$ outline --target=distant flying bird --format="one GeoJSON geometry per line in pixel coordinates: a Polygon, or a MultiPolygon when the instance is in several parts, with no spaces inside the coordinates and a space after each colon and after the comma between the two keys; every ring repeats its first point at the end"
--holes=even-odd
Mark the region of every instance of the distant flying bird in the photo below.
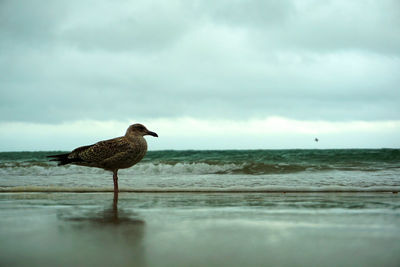
{"type": "Polygon", "coordinates": [[[78,147],[69,153],[49,156],[47,157],[54,158],[50,161],[57,161],[59,166],[69,164],[92,167],[96,167],[113,172],[114,189],[114,193],[118,193],[118,178],[117,173],[119,169],[129,168],[139,162],[143,158],[147,151],[147,143],[143,136],[148,135],[159,137],[156,133],[148,130],[146,127],[141,124],[134,124],[129,126],[124,136],[98,142],[92,145],[78,147]]]}
{"type": "Polygon", "coordinates": [[[314,141],[317,142],[320,140],[317,138],[315,138],[314,141]]]}

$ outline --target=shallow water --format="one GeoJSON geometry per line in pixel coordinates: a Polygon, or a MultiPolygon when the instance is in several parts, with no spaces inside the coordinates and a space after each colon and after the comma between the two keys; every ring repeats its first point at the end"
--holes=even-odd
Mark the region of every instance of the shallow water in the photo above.
{"type": "Polygon", "coordinates": [[[339,266],[397,266],[400,261],[400,208],[399,195],[390,193],[190,193],[119,193],[118,205],[114,205],[113,196],[109,193],[0,193],[0,265],[5,266],[151,266],[339,266]]]}

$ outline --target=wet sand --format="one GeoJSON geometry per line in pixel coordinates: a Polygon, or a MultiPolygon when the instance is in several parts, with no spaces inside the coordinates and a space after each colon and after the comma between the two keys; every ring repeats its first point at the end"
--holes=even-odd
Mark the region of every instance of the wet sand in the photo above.
{"type": "Polygon", "coordinates": [[[112,193],[0,193],[0,266],[202,266],[397,266],[400,262],[400,203],[398,194],[386,193],[199,193],[120,193],[116,203],[112,193]]]}

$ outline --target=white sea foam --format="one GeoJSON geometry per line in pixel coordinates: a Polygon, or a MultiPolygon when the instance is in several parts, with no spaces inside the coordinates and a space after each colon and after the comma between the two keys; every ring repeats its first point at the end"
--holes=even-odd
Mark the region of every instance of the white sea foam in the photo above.
{"type": "Polygon", "coordinates": [[[228,173],[241,168],[241,164],[232,164],[234,163],[226,164],[213,165],[209,164],[199,162],[201,163],[187,163],[165,164],[156,164],[150,163],[140,164],[130,170],[133,172],[141,174],[207,174],[224,173],[228,173]]]}
{"type": "MultiPolygon", "coordinates": [[[[126,173],[148,175],[156,175],[161,174],[165,175],[174,174],[174,175],[181,174],[208,174],[229,173],[242,168],[242,164],[222,164],[216,165],[204,163],[185,163],[167,164],[161,163],[157,164],[151,163],[142,163],[144,164],[139,164],[129,169],[123,170],[126,173]]],[[[93,174],[97,174],[104,173],[104,170],[96,168],[90,168],[72,165],[62,166],[49,165],[45,166],[38,165],[22,166],[5,166],[0,169],[0,175],[10,175],[8,176],[17,175],[21,176],[39,175],[43,176],[54,175],[68,175],[80,173],[93,174]]]]}
{"type": "MultiPolygon", "coordinates": [[[[202,162],[197,162],[185,163],[180,162],[176,163],[141,163],[128,169],[120,170],[126,173],[137,175],[191,175],[214,174],[247,174],[251,175],[264,174],[296,173],[303,172],[316,172],[334,170],[339,168],[333,168],[327,165],[323,166],[306,166],[295,164],[292,165],[288,164],[238,163],[227,163],[213,164],[202,162]]],[[[36,176],[34,175],[45,176],[71,175],[78,174],[100,174],[106,172],[98,168],[91,168],[73,165],[57,166],[54,164],[31,164],[19,164],[9,165],[3,164],[0,168],[0,176],[36,176]]],[[[360,169],[347,167],[341,169],[348,171],[356,171],[360,169]]]]}

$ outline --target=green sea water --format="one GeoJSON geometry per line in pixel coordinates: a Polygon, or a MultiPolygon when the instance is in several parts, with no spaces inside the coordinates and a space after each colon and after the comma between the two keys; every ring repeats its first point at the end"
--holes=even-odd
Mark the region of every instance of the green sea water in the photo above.
{"type": "MultiPolygon", "coordinates": [[[[121,190],[163,191],[398,191],[400,187],[400,149],[347,149],[345,150],[256,150],[176,151],[149,151],[143,160],[138,164],[128,169],[120,170],[120,184],[121,190]]],[[[99,169],[71,165],[59,166],[48,160],[47,156],[52,154],[63,153],[59,151],[52,152],[0,152],[0,189],[4,191],[21,191],[25,189],[29,191],[44,191],[48,190],[57,191],[106,191],[111,190],[111,176],[109,172],[99,169]]]]}

